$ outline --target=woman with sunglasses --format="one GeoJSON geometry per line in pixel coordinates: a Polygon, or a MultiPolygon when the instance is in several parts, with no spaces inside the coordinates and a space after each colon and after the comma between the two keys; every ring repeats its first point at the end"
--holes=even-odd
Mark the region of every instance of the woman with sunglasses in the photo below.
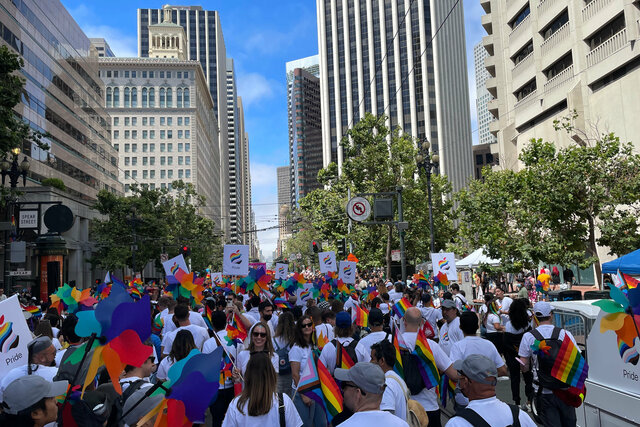
{"type": "Polygon", "coordinates": [[[240,379],[240,372],[244,378],[244,376],[247,365],[250,359],[253,354],[263,352],[267,354],[276,372],[279,368],[279,358],[274,349],[270,329],[264,322],[256,322],[250,329],[246,340],[245,341],[245,349],[238,354],[237,361],[237,366],[240,371],[234,370],[234,380],[239,383],[240,379]]]}
{"type": "Polygon", "coordinates": [[[296,333],[295,343],[289,352],[289,360],[291,368],[292,380],[292,387],[294,391],[294,404],[302,420],[305,427],[321,426],[326,425],[326,419],[323,408],[318,406],[316,402],[305,396],[297,393],[297,386],[301,378],[309,374],[308,360],[314,357],[313,352],[317,347],[314,335],[314,324],[312,318],[307,315],[303,315],[297,320],[295,329],[296,333]]]}
{"type": "Polygon", "coordinates": [[[276,392],[277,388],[276,372],[266,353],[259,352],[252,355],[246,367],[246,381],[242,393],[231,401],[222,424],[223,427],[257,426],[280,426],[280,411],[284,411],[285,427],[299,427],[303,425],[295,407],[288,395],[276,392]]]}

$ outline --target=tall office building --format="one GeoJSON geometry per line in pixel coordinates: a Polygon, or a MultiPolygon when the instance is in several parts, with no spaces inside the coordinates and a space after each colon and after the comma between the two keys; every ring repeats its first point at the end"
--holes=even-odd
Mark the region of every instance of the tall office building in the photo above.
{"type": "MultiPolygon", "coordinates": [[[[201,6],[177,6],[166,5],[172,12],[172,21],[183,28],[186,34],[186,59],[200,61],[212,98],[219,131],[218,150],[220,154],[219,163],[220,187],[222,214],[220,219],[226,240],[230,240],[229,216],[227,212],[230,206],[229,181],[230,174],[228,149],[229,145],[227,105],[227,71],[226,50],[220,20],[219,12],[203,10],[201,6]]],[[[162,9],[149,9],[138,9],[137,19],[138,31],[138,53],[140,57],[149,57],[149,25],[158,23],[162,21],[162,9]]]]}
{"type": "Polygon", "coordinates": [[[90,38],[91,46],[95,47],[98,57],[115,57],[116,55],[114,54],[106,40],[103,38],[90,38]]]}
{"type": "MultiPolygon", "coordinates": [[[[488,109],[488,104],[493,98],[486,88],[486,82],[491,76],[485,67],[485,60],[489,55],[481,42],[474,46],[474,63],[476,91],[476,106],[477,120],[478,138],[479,144],[489,144],[497,142],[497,138],[489,130],[489,124],[495,119],[488,109]]],[[[475,165],[477,169],[478,165],[476,161],[475,165]]]]}
{"type": "Polygon", "coordinates": [[[455,189],[462,187],[473,174],[469,102],[465,49],[465,34],[462,2],[454,0],[414,0],[317,0],[318,32],[320,60],[320,82],[322,109],[323,164],[336,162],[340,171],[344,160],[340,140],[366,112],[388,116],[387,125],[393,128],[399,127],[418,140],[428,138],[440,156],[440,173],[447,174],[455,189]]]}
{"type": "Polygon", "coordinates": [[[277,256],[281,256],[284,243],[291,234],[290,222],[288,221],[288,217],[291,211],[290,198],[290,166],[277,167],[277,187],[278,209],[278,222],[279,228],[278,241],[276,251],[277,256]]]}
{"type": "Polygon", "coordinates": [[[254,234],[250,231],[255,229],[255,225],[252,221],[251,182],[251,178],[249,164],[249,137],[244,125],[244,108],[241,96],[237,97],[238,126],[236,127],[238,136],[239,150],[237,157],[237,168],[238,176],[237,180],[238,196],[238,209],[242,213],[237,217],[241,223],[242,231],[239,235],[243,244],[251,245],[254,234]]]}
{"type": "Polygon", "coordinates": [[[227,58],[226,71],[226,85],[227,93],[226,97],[227,105],[228,141],[229,171],[229,207],[226,211],[229,216],[229,223],[230,241],[236,244],[240,243],[240,239],[243,229],[242,209],[240,205],[242,197],[242,189],[239,182],[240,176],[240,143],[243,136],[240,132],[241,128],[239,121],[238,100],[234,62],[232,58],[227,58]]]}
{"type": "Polygon", "coordinates": [[[498,119],[490,124],[490,130],[499,137],[494,152],[498,154],[501,165],[513,169],[519,169],[518,155],[531,138],[541,138],[563,147],[574,143],[587,144],[589,138],[598,138],[602,132],[613,132],[624,141],[633,141],[639,148],[640,122],[636,119],[640,106],[640,98],[636,96],[640,82],[640,45],[636,42],[640,37],[640,11],[636,3],[620,0],[583,0],[545,1],[515,0],[506,2],[499,0],[480,0],[485,13],[481,20],[488,35],[481,41],[489,55],[484,64],[492,77],[486,83],[487,90],[496,98],[489,103],[489,111],[498,119]],[[554,131],[553,121],[574,112],[579,113],[573,124],[576,130],[570,133],[554,131]]]}
{"type": "Polygon", "coordinates": [[[313,190],[321,187],[317,180],[317,174],[323,166],[320,94],[319,71],[319,56],[310,57],[286,63],[288,117],[289,133],[290,173],[290,191],[291,197],[290,206],[297,206],[301,198],[313,190]]]}
{"type": "Polygon", "coordinates": [[[100,58],[100,75],[106,87],[106,108],[112,117],[113,145],[119,153],[121,171],[120,178],[125,185],[125,194],[130,195],[131,184],[147,186],[152,189],[171,189],[172,181],[179,180],[193,184],[197,193],[205,197],[206,201],[202,213],[220,225],[221,210],[220,201],[218,130],[213,104],[200,62],[186,60],[186,39],[183,28],[171,22],[171,11],[167,9],[163,22],[149,26],[150,45],[149,58],[100,58]]]}

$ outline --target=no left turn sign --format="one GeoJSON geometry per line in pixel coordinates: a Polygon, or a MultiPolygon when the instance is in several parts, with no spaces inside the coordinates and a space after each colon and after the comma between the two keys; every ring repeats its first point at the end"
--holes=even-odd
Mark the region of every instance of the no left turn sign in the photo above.
{"type": "Polygon", "coordinates": [[[355,197],[348,201],[346,210],[349,217],[353,220],[359,222],[365,221],[369,217],[371,213],[371,206],[369,202],[365,198],[361,197],[355,197]]]}

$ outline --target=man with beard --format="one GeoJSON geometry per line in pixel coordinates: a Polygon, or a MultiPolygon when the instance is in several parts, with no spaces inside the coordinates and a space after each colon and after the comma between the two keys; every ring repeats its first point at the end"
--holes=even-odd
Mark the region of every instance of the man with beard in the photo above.
{"type": "Polygon", "coordinates": [[[29,342],[27,346],[28,354],[28,363],[22,366],[14,368],[3,377],[0,384],[0,391],[2,391],[14,380],[22,377],[26,375],[38,375],[51,383],[58,370],[55,363],[56,350],[50,338],[45,336],[41,336],[29,342]]]}

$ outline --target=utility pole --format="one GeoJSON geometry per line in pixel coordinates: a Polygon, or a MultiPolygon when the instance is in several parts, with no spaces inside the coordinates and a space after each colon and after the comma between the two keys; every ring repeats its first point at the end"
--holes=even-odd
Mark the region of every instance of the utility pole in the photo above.
{"type": "Polygon", "coordinates": [[[399,238],[400,247],[401,263],[401,268],[402,280],[406,282],[406,259],[404,239],[404,226],[402,204],[402,193],[403,187],[399,185],[396,189],[397,191],[398,213],[398,223],[397,223],[399,238]]]}
{"type": "MultiPolygon", "coordinates": [[[[350,217],[348,217],[348,234],[349,248],[349,252],[350,254],[353,253],[352,241],[351,240],[350,236],[352,228],[352,221],[350,217]]],[[[347,200],[351,200],[351,195],[350,188],[348,188],[348,195],[347,200]]]]}

